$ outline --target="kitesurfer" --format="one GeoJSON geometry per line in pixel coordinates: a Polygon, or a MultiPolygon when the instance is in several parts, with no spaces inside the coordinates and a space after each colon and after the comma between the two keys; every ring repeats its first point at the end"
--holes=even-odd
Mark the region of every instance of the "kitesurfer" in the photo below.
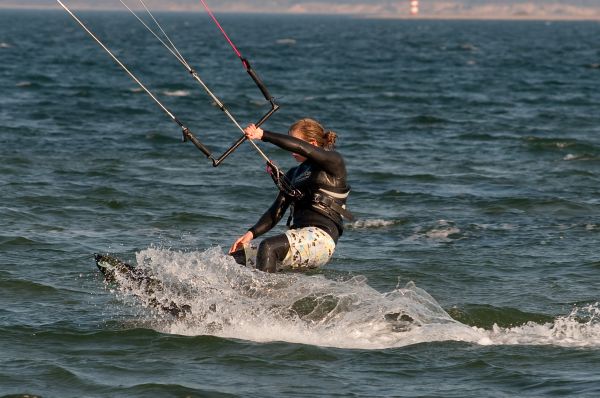
{"type": "Polygon", "coordinates": [[[347,175],[344,159],[334,148],[337,137],[334,131],[326,131],[320,123],[311,119],[301,119],[291,126],[287,135],[270,132],[250,124],[244,131],[247,138],[271,143],[292,153],[293,158],[302,164],[292,168],[284,175],[290,189],[281,189],[272,205],[248,231],[234,242],[229,252],[239,263],[268,272],[274,272],[281,268],[303,269],[320,267],[329,261],[335,249],[338,238],[343,234],[343,219],[351,219],[351,215],[346,209],[346,202],[350,189],[346,181],[347,175]],[[291,212],[288,221],[289,230],[282,234],[266,238],[257,245],[252,241],[269,231],[282,219],[288,208],[291,212]]]}

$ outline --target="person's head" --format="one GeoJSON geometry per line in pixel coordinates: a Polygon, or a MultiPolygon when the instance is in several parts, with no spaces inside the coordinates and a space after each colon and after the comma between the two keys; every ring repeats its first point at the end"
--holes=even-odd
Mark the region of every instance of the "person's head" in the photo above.
{"type": "Polygon", "coordinates": [[[320,123],[312,119],[305,118],[297,121],[290,128],[288,134],[293,137],[301,139],[314,145],[329,150],[334,149],[337,135],[334,131],[326,131],[320,123]]]}

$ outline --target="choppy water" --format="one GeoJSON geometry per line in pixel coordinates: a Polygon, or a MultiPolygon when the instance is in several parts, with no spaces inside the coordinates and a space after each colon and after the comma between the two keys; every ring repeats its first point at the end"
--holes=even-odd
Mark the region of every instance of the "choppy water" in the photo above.
{"type": "MultiPolygon", "coordinates": [[[[18,12],[0,10],[0,354],[0,395],[31,394],[42,396],[444,396],[448,397],[517,396],[597,396],[600,392],[600,256],[597,251],[600,222],[600,23],[568,23],[362,20],[332,17],[222,15],[222,23],[283,106],[267,125],[279,132],[300,116],[313,116],[339,133],[353,188],[350,204],[358,219],[347,227],[333,261],[322,271],[309,274],[260,274],[238,266],[222,253],[267,207],[276,193],[257,156],[247,144],[215,170],[191,144],[181,144],[179,128],[62,12],[18,12]],[[144,306],[154,297],[104,284],[93,264],[93,252],[111,252],[151,270],[166,286],[156,297],[192,304],[192,315],[178,321],[144,306]],[[409,326],[388,314],[408,314],[414,321],[409,326]]],[[[127,13],[81,13],[84,20],[186,125],[218,153],[239,137],[235,129],[167,51],[127,13]]],[[[243,124],[256,120],[267,108],[234,54],[204,14],[159,14],[182,53],[243,124]]],[[[283,167],[294,164],[289,154],[261,145],[283,167]]]]}

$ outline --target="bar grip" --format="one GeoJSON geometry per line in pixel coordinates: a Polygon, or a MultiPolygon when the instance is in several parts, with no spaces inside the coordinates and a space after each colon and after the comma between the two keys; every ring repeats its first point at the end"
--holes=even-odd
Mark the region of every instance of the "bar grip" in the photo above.
{"type": "Polygon", "coordinates": [[[209,149],[197,139],[187,127],[184,127],[183,130],[184,141],[188,140],[192,142],[200,151],[206,155],[206,157],[214,161],[212,157],[212,155],[209,149]]]}
{"type": "Polygon", "coordinates": [[[242,62],[244,65],[248,73],[260,90],[264,96],[267,101],[272,102],[273,98],[272,96],[258,75],[252,67],[247,59],[242,58],[242,62]]]}

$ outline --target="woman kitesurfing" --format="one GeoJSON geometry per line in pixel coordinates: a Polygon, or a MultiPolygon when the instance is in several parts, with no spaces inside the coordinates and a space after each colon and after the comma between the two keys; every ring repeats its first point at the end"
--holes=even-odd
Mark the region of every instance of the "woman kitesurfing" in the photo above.
{"type": "Polygon", "coordinates": [[[289,170],[284,177],[288,184],[286,188],[280,187],[280,191],[272,205],[248,231],[234,242],[229,253],[240,263],[268,272],[273,272],[283,268],[304,269],[320,267],[329,261],[335,249],[339,237],[343,232],[343,218],[350,219],[351,215],[346,209],[346,202],[350,189],[346,181],[347,175],[344,159],[339,152],[333,150],[337,136],[335,132],[326,130],[317,121],[310,119],[301,119],[291,126],[287,135],[266,131],[252,124],[244,130],[246,138],[253,140],[260,140],[271,143],[290,152],[300,165],[289,170]],[[272,229],[282,218],[288,208],[291,208],[288,223],[289,230],[282,234],[264,239],[258,246],[252,241],[272,229]]]}
{"type": "Polygon", "coordinates": [[[280,191],[273,204],[254,226],[234,243],[229,252],[239,263],[269,272],[275,272],[279,267],[303,269],[319,267],[328,262],[343,231],[343,219],[352,219],[345,205],[349,190],[346,180],[346,168],[342,156],[333,150],[337,135],[332,131],[327,131],[315,120],[303,119],[293,124],[286,135],[266,131],[259,127],[278,110],[279,106],[253,68],[231,40],[204,0],[200,1],[216,25],[241,61],[243,66],[270,105],[270,109],[255,123],[243,129],[231,113],[209,88],[183,56],[143,1],[139,1],[159,30],[153,30],[134,10],[121,0],[122,4],[160,41],[202,87],[215,103],[243,134],[236,142],[219,157],[214,156],[210,149],[193,134],[190,129],[171,112],[113,53],[61,0],[56,0],[65,10],[153,100],[182,130],[184,141],[191,141],[216,167],[247,139],[267,164],[268,170],[280,191]],[[283,173],[252,140],[260,140],[271,143],[293,153],[294,158],[302,164],[283,173]],[[291,213],[288,222],[289,231],[263,240],[258,246],[251,241],[272,229],[281,219],[289,208],[291,213]]]}

